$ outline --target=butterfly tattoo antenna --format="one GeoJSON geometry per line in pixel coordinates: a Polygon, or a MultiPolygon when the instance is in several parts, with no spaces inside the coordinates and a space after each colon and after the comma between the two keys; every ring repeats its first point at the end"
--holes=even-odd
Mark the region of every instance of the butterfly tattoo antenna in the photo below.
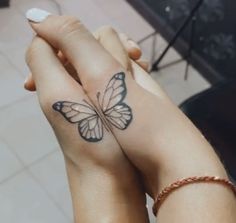
{"type": "Polygon", "coordinates": [[[62,114],[67,121],[71,123],[76,124],[80,135],[83,139],[89,142],[97,142],[103,139],[104,133],[104,128],[109,132],[113,132],[113,128],[121,130],[125,130],[130,124],[133,118],[132,110],[131,107],[124,102],[127,92],[125,81],[125,72],[121,72],[113,75],[113,76],[108,83],[101,98],[101,94],[99,91],[96,95],[97,99],[97,103],[90,104],[87,100],[83,100],[83,103],[80,103],[68,101],[58,101],[51,106],[56,111],[62,114]]]}
{"type": "Polygon", "coordinates": [[[110,132],[110,128],[108,127],[110,127],[105,120],[102,114],[101,115],[102,111],[100,109],[99,110],[100,106],[99,104],[99,108],[94,104],[94,105],[89,103],[89,102],[84,99],[83,98],[83,102],[85,102],[89,107],[95,111],[97,115],[101,120],[102,123],[107,131],[110,132]]]}
{"type": "Polygon", "coordinates": [[[101,93],[99,92],[96,94],[98,105],[99,108],[98,108],[95,106],[100,117],[104,125],[104,126],[109,133],[111,131],[112,133],[112,127],[107,121],[104,115],[101,105],[100,97],[101,93]]]}

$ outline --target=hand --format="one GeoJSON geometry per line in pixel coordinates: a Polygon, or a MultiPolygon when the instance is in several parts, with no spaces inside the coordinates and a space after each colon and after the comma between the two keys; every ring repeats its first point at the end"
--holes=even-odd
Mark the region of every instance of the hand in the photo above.
{"type": "MultiPolygon", "coordinates": [[[[64,127],[66,123],[56,123],[53,117],[52,119],[47,115],[52,111],[48,111],[49,106],[47,101],[50,91],[59,90],[55,83],[59,83],[63,89],[63,76],[70,75],[74,76],[77,75],[71,64],[67,63],[65,58],[62,53],[55,54],[47,43],[38,37],[34,39],[27,55],[27,60],[36,81],[37,91],[40,99],[41,105],[47,117],[54,128],[62,148],[64,154],[72,192],[75,196],[72,196],[75,208],[80,210],[82,206],[87,206],[91,214],[88,213],[85,215],[86,219],[80,214],[80,221],[89,222],[88,215],[91,220],[104,218],[110,216],[111,220],[115,221],[113,212],[118,209],[123,209],[119,206],[124,206],[129,211],[131,216],[133,216],[132,211],[140,210],[140,214],[136,215],[138,219],[132,218],[134,222],[143,222],[147,221],[147,216],[145,204],[145,196],[138,176],[133,167],[125,157],[113,136],[108,133],[105,140],[98,144],[88,143],[78,137],[78,130],[69,125],[64,127]],[[101,208],[93,208],[97,211],[91,210],[93,203],[84,204],[80,195],[79,203],[76,194],[91,194],[95,193],[94,201],[98,202],[102,198],[98,198],[98,194],[106,195],[102,201],[103,205],[98,204],[101,208]],[[119,189],[118,197],[110,196],[111,192],[114,196],[114,188],[119,189]],[[108,203],[110,207],[104,212],[104,203],[108,203]],[[62,70],[63,65],[59,62],[63,62],[65,68],[62,70]],[[70,73],[66,75],[66,68],[70,73]],[[59,129],[61,124],[63,130],[59,129]],[[81,182],[83,183],[81,190],[81,182]],[[80,187],[80,192],[77,191],[80,187]],[[43,75],[39,77],[36,75],[43,75]],[[52,69],[51,73],[48,72],[52,69]],[[53,77],[50,76],[52,73],[53,77]]],[[[106,50],[110,51],[114,50],[114,45],[121,44],[117,37],[115,31],[110,28],[102,28],[94,34],[99,38],[101,43],[106,50]],[[114,39],[113,44],[110,46],[112,38],[114,39]]],[[[128,48],[130,56],[134,59],[139,59],[140,55],[140,50],[129,46],[123,34],[119,37],[128,48]]],[[[84,97],[89,103],[89,100],[79,88],[77,90],[77,83],[73,84],[69,82],[68,87],[74,93],[75,97],[84,97]]],[[[129,62],[127,54],[120,51],[116,56],[118,61],[128,68],[129,62]]],[[[26,87],[34,91],[35,87],[32,75],[26,83],[26,87]]],[[[79,217],[75,215],[75,220],[79,217]]]]}
{"type": "MultiPolygon", "coordinates": [[[[210,145],[204,140],[199,132],[179,110],[174,105],[157,85],[139,68],[134,64],[135,72],[133,72],[136,82],[129,73],[128,68],[124,67],[108,54],[84,27],[82,24],[73,18],[64,17],[50,16],[46,20],[39,24],[32,24],[33,29],[43,38],[55,48],[60,50],[73,65],[78,73],[83,89],[93,105],[98,107],[102,104],[98,100],[97,93],[104,94],[107,85],[111,80],[122,79],[122,84],[126,86],[127,92],[122,91],[123,96],[119,99],[117,103],[124,102],[124,106],[128,106],[128,117],[134,117],[131,123],[126,116],[123,127],[115,123],[112,131],[125,153],[132,162],[141,172],[147,186],[147,190],[154,198],[159,189],[180,177],[185,177],[191,175],[202,174],[208,169],[208,173],[225,177],[225,172],[219,162],[210,145]],[[117,77],[113,75],[121,72],[126,73],[125,80],[123,74],[117,77]],[[196,170],[196,166],[200,163],[205,163],[196,170]],[[121,128],[128,128],[123,131],[116,128],[121,128]],[[181,154],[187,154],[192,156],[184,156],[181,154]],[[189,148],[190,142],[194,144],[189,148]],[[185,135],[181,134],[186,131],[185,135]],[[188,166],[189,168],[182,168],[188,166]]],[[[71,93],[61,95],[61,91],[57,91],[52,99],[48,101],[46,108],[58,101],[68,99],[73,102],[83,101],[73,97],[71,93]]],[[[55,113],[50,110],[45,113],[51,119],[61,121],[62,116],[55,116],[55,113]]],[[[36,86],[40,96],[40,82],[35,75],[36,86]]],[[[105,133],[102,140],[106,141],[108,132],[103,132],[105,133]]],[[[64,82],[61,86],[67,86],[64,82]]],[[[62,113],[60,107],[57,110],[62,113]]],[[[57,131],[63,133],[63,129],[57,131]]]]}
{"type": "MultiPolygon", "coordinates": [[[[74,85],[78,88],[77,83],[67,80],[69,78],[64,78],[61,84],[66,90],[63,95],[59,88],[54,89],[50,96],[45,97],[42,104],[47,116],[54,127],[55,120],[64,125],[66,121],[59,113],[56,117],[56,113],[49,107],[57,101],[65,100],[78,103],[88,96],[93,105],[100,106],[97,96],[98,91],[103,94],[109,81],[113,78],[116,73],[122,72],[126,73],[124,85],[125,84],[127,88],[127,95],[123,98],[125,103],[132,109],[133,120],[125,131],[118,130],[114,127],[112,131],[121,146],[123,150],[135,166],[141,171],[146,183],[148,192],[155,197],[159,189],[176,178],[196,173],[194,169],[190,168],[184,172],[177,163],[179,164],[179,154],[174,152],[176,148],[181,149],[181,153],[192,153],[188,143],[193,141],[197,148],[201,143],[200,154],[194,162],[189,157],[182,159],[182,166],[195,166],[202,157],[202,151],[208,151],[208,154],[213,155],[215,159],[209,160],[208,155],[204,158],[207,164],[220,164],[209,145],[205,140],[202,147],[202,135],[193,126],[189,121],[173,104],[153,81],[146,76],[142,87],[134,81],[131,75],[127,75],[129,71],[128,67],[124,67],[108,54],[79,21],[70,17],[65,17],[51,16],[41,23],[36,24],[32,23],[32,27],[37,33],[54,47],[62,52],[74,66],[79,76],[82,86],[80,89],[71,89],[74,85]],[[83,97],[78,98],[74,96],[78,91],[82,93],[87,92],[83,97]],[[155,94],[146,87],[146,83],[155,89],[155,94]],[[182,132],[188,132],[190,127],[191,133],[185,135],[184,142],[182,132]],[[181,130],[177,133],[176,126],[181,130]],[[168,171],[171,169],[176,170],[176,172],[168,171]],[[47,101],[46,106],[44,106],[46,99],[47,101]],[[189,160],[191,160],[191,165],[189,165],[189,160]]],[[[34,75],[40,99],[43,92],[43,81],[39,79],[37,84],[38,75],[34,75]],[[42,91],[39,89],[42,84],[42,91]]],[[[144,77],[145,72],[139,69],[139,78],[144,77]]],[[[55,83],[51,84],[49,76],[46,84],[52,88],[55,83]]],[[[54,128],[56,132],[64,132],[59,128],[57,124],[54,128]]],[[[106,141],[109,134],[105,130],[103,140],[106,141]]],[[[78,132],[73,133],[73,139],[78,139],[79,135],[78,132]]],[[[205,172],[205,166],[203,165],[199,172],[205,172]]],[[[212,167],[212,172],[218,172],[212,167]]],[[[135,77],[138,72],[133,72],[135,77]]],[[[88,146],[85,139],[84,145],[88,146]]]]}
{"type": "MultiPolygon", "coordinates": [[[[133,44],[129,45],[129,42],[123,33],[119,35],[121,41],[132,59],[135,59],[135,64],[133,60],[132,63],[132,67],[134,75],[135,80],[142,86],[155,94],[158,92],[157,89],[161,89],[155,83],[140,67],[147,69],[147,65],[146,63],[142,61],[137,61],[140,57],[141,53],[139,49],[137,48],[135,44],[133,44]],[[142,66],[136,66],[138,65],[136,64],[140,65],[142,66]]],[[[116,43],[117,47],[112,46],[111,48],[109,40],[113,39],[117,40],[117,37],[115,31],[109,28],[102,28],[93,35],[95,35],[97,39],[99,39],[101,44],[103,44],[103,47],[107,49],[127,70],[130,69],[130,62],[127,57],[127,55],[122,48],[119,41],[116,41],[116,43]],[[121,49],[118,53],[114,53],[117,49],[121,49]]],[[[61,61],[66,65],[65,67],[73,77],[78,78],[77,73],[76,73],[74,68],[73,67],[67,60],[59,50],[58,56],[61,61]]],[[[27,81],[25,86],[30,90],[35,90],[35,87],[34,82],[31,75],[30,74],[30,78],[27,81]]],[[[79,156],[75,156],[73,157],[77,157],[79,156]]]]}
{"type": "MultiPolygon", "coordinates": [[[[76,168],[70,169],[70,178],[79,173],[83,180],[71,185],[72,191],[78,189],[83,191],[84,185],[92,187],[97,178],[91,177],[91,182],[85,173],[102,173],[103,180],[98,182],[103,183],[108,173],[111,180],[113,173],[118,173],[114,180],[115,188],[123,188],[122,192],[128,191],[132,192],[130,198],[135,200],[130,182],[123,179],[117,180],[121,169],[116,170],[117,165],[116,161],[123,161],[118,152],[111,147],[116,154],[98,151],[98,157],[92,156],[96,153],[90,151],[95,148],[101,149],[111,145],[117,140],[128,157],[141,172],[148,190],[154,198],[159,189],[179,178],[195,175],[216,175],[220,177],[227,178],[225,171],[212,149],[199,132],[180,111],[176,108],[159,87],[154,84],[144,71],[133,63],[135,82],[128,68],[123,66],[106,51],[101,46],[78,21],[72,18],[51,16],[40,24],[31,24],[35,31],[56,49],[60,50],[75,68],[79,76],[80,86],[65,71],[46,42],[36,38],[29,53],[28,61],[32,71],[43,110],[54,128],[60,142],[64,149],[65,155],[76,168]],[[106,93],[107,84],[118,80],[122,85],[122,97],[116,101],[119,106],[123,106],[127,109],[122,113],[123,123],[112,123],[107,110],[101,107],[103,114],[101,118],[105,115],[104,125],[109,120],[108,131],[96,136],[97,146],[91,146],[91,135],[81,135],[81,131],[76,135],[73,129],[61,121],[62,116],[67,120],[71,118],[66,115],[68,106],[62,102],[54,103],[62,98],[76,102],[81,101],[81,96],[92,103],[91,107],[101,106],[97,92],[106,93]],[[83,164],[77,163],[77,159],[71,151],[81,150],[79,154],[84,156],[83,164]],[[56,105],[55,111],[49,109],[51,104],[56,105]],[[84,142],[78,140],[78,136],[84,138],[84,142]],[[116,138],[111,139],[110,130],[116,138]],[[130,122],[128,117],[132,117],[134,121],[130,122]],[[103,154],[108,160],[102,159],[103,154]],[[124,71],[125,75],[121,74],[116,74],[124,71]],[[75,147],[72,143],[78,141],[75,147]],[[72,133],[68,135],[69,128],[72,133]],[[113,165],[109,162],[112,158],[113,165]],[[119,131],[114,127],[120,127],[119,131]],[[123,185],[127,186],[125,191],[123,185]],[[50,77],[46,75],[50,73],[50,77]]],[[[159,221],[170,222],[177,221],[188,222],[197,217],[195,213],[202,213],[202,218],[207,222],[222,219],[229,219],[233,222],[235,210],[235,202],[230,191],[217,185],[194,185],[171,196],[163,206],[159,215],[159,221]],[[205,212],[207,206],[209,213],[215,213],[214,217],[205,212]],[[216,214],[214,210],[223,210],[216,214]],[[214,201],[209,200],[208,198],[214,197],[214,201]],[[181,202],[183,197],[185,202],[181,202]],[[170,208],[172,215],[169,214],[170,208]]],[[[114,200],[119,203],[120,197],[113,196],[114,200]]],[[[94,203],[85,204],[89,210],[94,203]]],[[[107,213],[112,212],[113,208],[118,206],[113,206],[107,213]]],[[[112,185],[104,185],[109,189],[112,185]]],[[[115,119],[117,114],[112,111],[115,119]]],[[[95,197],[94,201],[99,202],[95,197]]],[[[96,214],[93,219],[97,218],[96,214]]],[[[135,194],[139,197],[139,193],[135,194]]]]}

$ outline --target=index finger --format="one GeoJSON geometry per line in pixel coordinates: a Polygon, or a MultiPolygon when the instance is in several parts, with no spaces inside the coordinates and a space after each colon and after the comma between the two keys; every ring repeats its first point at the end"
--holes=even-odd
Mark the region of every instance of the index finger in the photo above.
{"type": "Polygon", "coordinates": [[[77,18],[69,16],[63,16],[51,15],[47,12],[37,9],[32,9],[27,12],[27,17],[30,21],[32,27],[38,35],[47,41],[51,45],[57,49],[61,50],[66,57],[72,64],[76,69],[83,86],[86,90],[90,91],[90,85],[92,82],[101,81],[106,74],[106,73],[110,71],[111,67],[117,66],[116,67],[120,66],[118,62],[104,49],[94,37],[87,29],[77,18]]]}

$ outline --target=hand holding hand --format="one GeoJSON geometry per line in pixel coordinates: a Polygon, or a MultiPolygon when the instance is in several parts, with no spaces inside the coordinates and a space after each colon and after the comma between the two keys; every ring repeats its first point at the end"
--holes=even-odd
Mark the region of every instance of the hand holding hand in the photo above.
{"type": "Polygon", "coordinates": [[[137,175],[134,170],[133,165],[139,170],[145,184],[147,192],[154,198],[161,189],[179,178],[195,175],[215,175],[226,178],[227,176],[223,167],[211,147],[199,132],[168,98],[158,85],[134,61],[130,61],[120,39],[114,30],[109,35],[111,42],[107,41],[102,44],[76,19],[72,17],[50,15],[40,23],[31,23],[32,27],[39,36],[34,40],[28,53],[27,60],[32,72],[41,105],[58,138],[66,158],[72,166],[76,166],[74,173],[88,173],[88,169],[97,171],[102,170],[103,175],[113,176],[117,184],[129,186],[133,182],[138,186],[134,191],[135,197],[139,199],[139,204],[144,204],[144,199],[137,175]],[[67,71],[56,55],[59,51],[75,70],[73,78],[67,71]],[[48,42],[53,48],[49,47],[48,42]]]}

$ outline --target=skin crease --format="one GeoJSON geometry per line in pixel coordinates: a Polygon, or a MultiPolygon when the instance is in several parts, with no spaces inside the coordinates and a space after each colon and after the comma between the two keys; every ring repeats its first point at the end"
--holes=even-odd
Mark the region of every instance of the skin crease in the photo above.
{"type": "MultiPolygon", "coordinates": [[[[76,133],[71,125],[65,122],[48,108],[53,102],[63,98],[78,101],[87,97],[96,105],[95,93],[103,90],[113,74],[122,71],[126,72],[126,82],[128,93],[125,102],[133,109],[134,121],[126,131],[114,130],[115,138],[128,158],[139,170],[144,180],[147,192],[154,198],[163,187],[180,178],[196,175],[215,175],[227,178],[225,170],[211,147],[192,124],[167,97],[160,87],[155,85],[142,69],[135,64],[131,63],[135,80],[124,67],[108,54],[91,36],[81,24],[70,18],[51,16],[40,24],[31,24],[36,33],[46,40],[54,47],[60,49],[76,69],[83,87],[83,91],[73,79],[64,74],[60,76],[60,80],[53,73],[64,73],[60,63],[50,56],[50,61],[54,63],[55,67],[48,67],[44,65],[52,75],[45,77],[42,70],[42,63],[33,59],[37,56],[49,54],[49,50],[44,42],[37,37],[34,42],[28,54],[28,63],[34,76],[41,105],[57,136],[67,159],[67,165],[70,182],[79,181],[75,176],[79,174],[80,178],[87,179],[88,167],[96,161],[96,167],[101,166],[112,175],[119,175],[125,171],[117,164],[121,161],[126,162],[116,145],[113,138],[107,134],[104,137],[104,143],[94,146],[100,152],[94,152],[94,147],[83,142],[79,142],[76,133]],[[60,30],[59,37],[55,36],[56,30],[63,21],[67,26],[60,30]],[[74,159],[75,155],[83,160],[83,164],[79,163],[74,159]],[[96,61],[95,66],[89,66],[88,61],[96,61]],[[107,145],[112,146],[110,151],[104,150],[107,145]],[[81,40],[78,45],[72,44],[79,39],[81,40]],[[137,80],[144,80],[141,87],[137,80]],[[40,45],[40,52],[34,50],[40,45]],[[55,79],[59,87],[55,88],[55,79]],[[50,99],[47,91],[50,87],[50,99]],[[62,85],[65,91],[61,94],[62,85]],[[74,154],[75,150],[80,154],[74,154]],[[67,133],[70,128],[71,134],[67,133]],[[71,142],[76,142],[72,146],[71,142]]],[[[222,222],[222,219],[230,223],[235,221],[236,206],[234,197],[230,191],[219,185],[206,185],[200,184],[190,186],[186,189],[173,194],[162,206],[158,215],[160,222],[222,222]],[[205,212],[207,206],[208,213],[205,212]]],[[[71,189],[75,196],[83,193],[77,191],[73,185],[81,185],[81,182],[72,184],[71,189]]],[[[78,202],[74,201],[75,213],[82,208],[78,202]]],[[[125,210],[115,209],[120,211],[122,217],[125,210]]],[[[121,222],[127,221],[127,215],[121,222]]],[[[122,183],[115,180],[115,185],[122,183]]],[[[116,193],[111,193],[117,200],[116,193]]],[[[92,182],[93,176],[87,182],[92,182]]],[[[135,212],[129,212],[132,216],[135,212]]],[[[129,182],[123,184],[128,186],[129,182]]],[[[137,208],[136,214],[140,212],[137,208]]],[[[132,199],[137,197],[132,195],[132,199]]],[[[106,213],[113,210],[109,209],[106,213]]]]}

